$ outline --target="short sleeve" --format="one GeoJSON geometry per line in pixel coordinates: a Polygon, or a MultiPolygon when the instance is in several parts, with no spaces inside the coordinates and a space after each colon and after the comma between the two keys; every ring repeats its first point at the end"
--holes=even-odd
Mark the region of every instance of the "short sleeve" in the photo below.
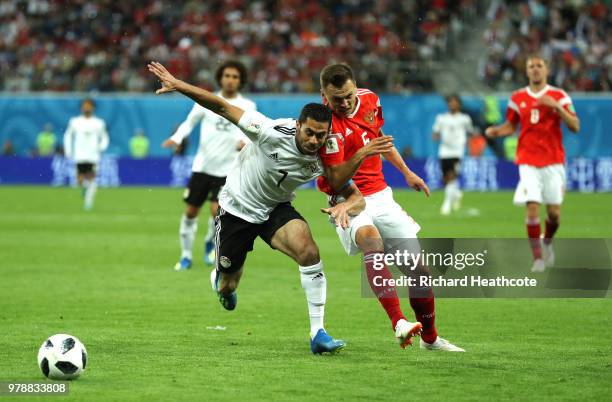
{"type": "Polygon", "coordinates": [[[324,166],[331,166],[339,164],[344,162],[344,143],[340,135],[336,134],[330,134],[327,139],[324,146],[320,149],[319,154],[324,166]]]}
{"type": "Polygon", "coordinates": [[[474,129],[473,123],[471,118],[470,116],[466,114],[465,117],[465,129],[466,133],[471,134],[473,134],[475,130],[474,129]]]}
{"type": "Polygon", "coordinates": [[[512,96],[509,101],[507,107],[506,116],[506,120],[510,122],[516,126],[520,121],[520,112],[514,96],[512,96]]]}
{"type": "Polygon", "coordinates": [[[576,115],[575,109],[572,100],[568,94],[564,91],[562,91],[562,97],[559,101],[560,106],[566,110],[568,112],[573,115],[576,115]]]}
{"type": "Polygon", "coordinates": [[[271,125],[273,121],[267,117],[260,113],[254,110],[250,110],[244,112],[237,125],[251,141],[255,142],[259,142],[264,134],[266,129],[271,125]]]}
{"type": "Polygon", "coordinates": [[[432,129],[433,132],[435,133],[439,133],[441,130],[441,120],[440,115],[437,115],[434,122],[432,129]]]}

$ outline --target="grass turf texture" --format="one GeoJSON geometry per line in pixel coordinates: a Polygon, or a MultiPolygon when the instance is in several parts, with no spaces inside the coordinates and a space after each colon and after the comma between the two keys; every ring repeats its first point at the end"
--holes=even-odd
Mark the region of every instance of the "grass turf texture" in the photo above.
{"type": "MultiPolygon", "coordinates": [[[[37,349],[48,335],[67,332],[80,338],[88,348],[89,360],[86,374],[70,384],[69,400],[91,401],[168,400],[392,400],[415,399],[438,400],[568,400],[608,400],[612,370],[612,346],[610,340],[612,299],[533,300],[529,299],[441,299],[436,304],[440,334],[468,350],[465,354],[433,353],[414,348],[400,350],[383,311],[375,300],[360,297],[360,258],[346,258],[333,231],[319,211],[325,197],[313,191],[299,192],[295,205],[309,221],[320,248],[328,279],[327,329],[333,336],[345,339],[349,346],[339,355],[322,357],[309,354],[306,305],[294,262],[259,241],[248,258],[236,312],[224,311],[209,288],[209,271],[201,264],[202,240],[206,219],[201,217],[193,270],[176,274],[171,269],[179,256],[177,233],[182,206],[179,189],[101,189],[93,212],[83,212],[78,190],[62,188],[0,187],[0,380],[43,381],[36,363],[37,349]],[[208,329],[223,325],[227,330],[208,329]]],[[[524,237],[522,209],[511,207],[511,193],[466,193],[464,208],[476,208],[481,213],[447,217],[438,216],[442,193],[435,193],[429,200],[420,194],[396,191],[396,198],[423,227],[422,237],[524,237]]],[[[564,204],[560,237],[612,237],[608,221],[612,196],[569,194],[564,204]]],[[[405,311],[412,317],[407,299],[402,300],[405,311]]]]}

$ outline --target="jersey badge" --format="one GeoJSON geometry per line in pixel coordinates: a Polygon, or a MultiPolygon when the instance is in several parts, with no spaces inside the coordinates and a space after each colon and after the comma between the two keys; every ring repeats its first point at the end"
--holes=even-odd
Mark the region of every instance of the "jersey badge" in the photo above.
{"type": "Polygon", "coordinates": [[[308,177],[312,176],[314,174],[318,171],[318,167],[317,163],[312,162],[306,164],[302,166],[301,171],[302,175],[308,177]]]}
{"type": "Polygon", "coordinates": [[[373,125],[374,123],[375,110],[371,110],[366,113],[365,112],[364,119],[368,124],[373,125]]]}
{"type": "Polygon", "coordinates": [[[326,139],[326,146],[325,144],[326,150],[326,154],[331,154],[339,152],[339,148],[337,140],[337,138],[333,137],[326,139]]]}

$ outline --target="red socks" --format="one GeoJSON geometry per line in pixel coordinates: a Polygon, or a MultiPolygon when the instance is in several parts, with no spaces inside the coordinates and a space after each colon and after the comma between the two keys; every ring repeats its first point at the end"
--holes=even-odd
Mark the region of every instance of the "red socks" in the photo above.
{"type": "MultiPolygon", "coordinates": [[[[395,329],[397,321],[405,318],[401,310],[400,304],[395,287],[389,286],[382,286],[382,280],[394,278],[384,263],[378,260],[377,264],[383,264],[383,268],[378,270],[374,268],[374,256],[383,252],[375,252],[364,253],[364,261],[369,285],[377,297],[392,322],[392,328],[395,329]]],[[[423,325],[423,331],[421,337],[426,343],[434,343],[438,336],[435,324],[435,301],[433,293],[431,289],[416,289],[410,288],[409,293],[411,306],[415,313],[416,320],[423,325]]]]}
{"type": "Polygon", "coordinates": [[[541,232],[541,227],[539,219],[535,220],[529,220],[526,222],[527,232],[534,259],[542,259],[542,254],[540,238],[541,232]]]}
{"type": "Polygon", "coordinates": [[[544,243],[549,245],[552,241],[552,239],[557,230],[559,226],[559,222],[558,220],[554,222],[553,222],[548,219],[547,219],[545,223],[545,230],[544,243]]]}
{"type": "Polygon", "coordinates": [[[364,261],[369,285],[383,307],[392,323],[393,331],[399,319],[406,319],[401,310],[400,304],[395,287],[389,285],[383,286],[383,280],[394,278],[381,258],[376,264],[383,264],[382,269],[375,269],[375,255],[384,253],[381,251],[373,251],[364,254],[364,261]]]}
{"type": "Polygon", "coordinates": [[[435,325],[435,299],[431,287],[425,292],[428,293],[428,297],[423,297],[425,289],[413,289],[412,286],[409,290],[411,306],[415,313],[416,320],[420,322],[423,326],[421,337],[424,341],[431,344],[437,339],[437,331],[435,325]],[[416,293],[421,297],[412,297],[416,293]]]}

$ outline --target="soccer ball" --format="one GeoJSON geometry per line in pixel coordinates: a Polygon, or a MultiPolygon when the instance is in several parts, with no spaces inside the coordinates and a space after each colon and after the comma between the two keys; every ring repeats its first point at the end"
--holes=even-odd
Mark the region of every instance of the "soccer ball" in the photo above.
{"type": "Polygon", "coordinates": [[[64,334],[57,334],[48,338],[41,346],[38,353],[38,364],[43,374],[47,377],[54,380],[70,380],[78,378],[85,370],[87,361],[87,352],[85,347],[75,336],[64,334]]]}

